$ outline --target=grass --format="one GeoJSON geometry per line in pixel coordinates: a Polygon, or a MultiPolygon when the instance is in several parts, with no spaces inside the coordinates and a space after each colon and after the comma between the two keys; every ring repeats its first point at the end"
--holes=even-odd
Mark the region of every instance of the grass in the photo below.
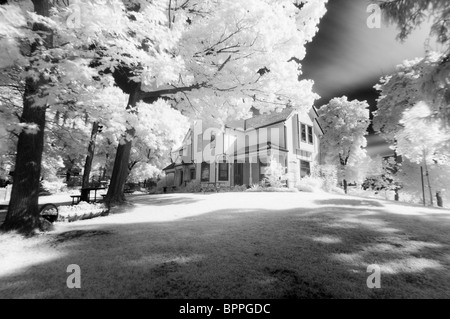
{"type": "Polygon", "coordinates": [[[66,224],[57,224],[55,231],[28,239],[12,234],[0,234],[0,298],[273,298],[450,298],[450,211],[348,196],[307,193],[246,193],[142,195],[131,199],[131,204],[109,216],[66,224]],[[82,289],[66,288],[67,268],[71,263],[81,266],[82,289]],[[370,289],[366,287],[367,265],[378,264],[381,268],[381,289],[370,289]]]}

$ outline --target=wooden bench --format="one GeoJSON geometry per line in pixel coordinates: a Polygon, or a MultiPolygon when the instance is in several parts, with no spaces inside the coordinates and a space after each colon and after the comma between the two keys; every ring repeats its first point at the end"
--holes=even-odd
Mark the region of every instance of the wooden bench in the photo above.
{"type": "Polygon", "coordinates": [[[70,205],[74,205],[79,203],[81,199],[81,195],[73,195],[69,196],[72,198],[72,204],[70,205]],[[75,201],[75,200],[77,200],[76,204],[75,201]]]}

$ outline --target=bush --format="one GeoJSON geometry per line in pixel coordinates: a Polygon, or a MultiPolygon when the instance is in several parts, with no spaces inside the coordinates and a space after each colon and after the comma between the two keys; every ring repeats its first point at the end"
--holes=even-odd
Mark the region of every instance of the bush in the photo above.
{"type": "Polygon", "coordinates": [[[306,176],[299,181],[296,186],[299,191],[308,192],[318,192],[322,191],[323,183],[324,185],[324,180],[320,178],[310,176],[306,176]]]}
{"type": "Polygon", "coordinates": [[[78,220],[93,218],[95,217],[104,215],[108,213],[108,209],[104,204],[100,203],[94,203],[80,202],[79,204],[72,206],[62,206],[58,207],[59,214],[58,221],[71,222],[78,220]]]}
{"type": "Polygon", "coordinates": [[[48,181],[44,180],[43,182],[42,180],[42,185],[43,189],[47,191],[51,194],[56,194],[58,193],[67,191],[67,187],[66,183],[61,180],[48,181]]]}
{"type": "Polygon", "coordinates": [[[230,192],[243,192],[247,190],[248,189],[247,185],[237,185],[233,186],[230,190],[230,192]]]}
{"type": "Polygon", "coordinates": [[[258,184],[252,184],[249,189],[248,189],[245,191],[251,192],[255,192],[262,191],[263,187],[262,185],[258,184]]]}
{"type": "Polygon", "coordinates": [[[264,185],[268,185],[272,187],[279,188],[283,187],[286,180],[287,180],[287,176],[285,172],[285,168],[279,163],[274,159],[272,158],[268,166],[264,169],[264,173],[265,177],[264,176],[263,183],[264,185]]]}
{"type": "Polygon", "coordinates": [[[341,195],[345,195],[345,191],[341,188],[336,186],[332,188],[331,191],[333,193],[339,194],[341,195]]]}
{"type": "Polygon", "coordinates": [[[250,192],[297,192],[299,191],[295,188],[279,187],[273,187],[271,186],[267,187],[263,185],[257,184],[255,184],[245,191],[250,192]]]}
{"type": "Polygon", "coordinates": [[[192,193],[196,193],[201,192],[201,185],[200,181],[194,180],[189,182],[182,188],[181,188],[180,192],[192,193]]]}
{"type": "Polygon", "coordinates": [[[337,169],[335,165],[318,165],[316,164],[312,166],[311,172],[311,176],[314,178],[322,180],[322,184],[321,188],[326,191],[330,192],[336,187],[338,182],[338,178],[337,169]]]}

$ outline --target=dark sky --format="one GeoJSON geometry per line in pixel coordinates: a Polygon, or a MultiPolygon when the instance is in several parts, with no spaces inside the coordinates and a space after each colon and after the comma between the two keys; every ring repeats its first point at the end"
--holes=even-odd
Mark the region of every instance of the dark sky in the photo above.
{"type": "Polygon", "coordinates": [[[395,26],[389,26],[383,22],[380,29],[368,29],[367,20],[370,14],[366,12],[367,6],[372,2],[368,0],[329,0],[327,7],[328,11],[321,21],[318,32],[312,43],[307,45],[307,55],[303,62],[303,78],[313,79],[315,82],[314,89],[322,98],[315,103],[317,107],[327,103],[331,98],[346,95],[351,99],[368,100],[372,112],[376,106],[375,99],[379,96],[373,88],[381,76],[391,73],[398,64],[407,59],[424,56],[425,52],[425,42],[429,33],[429,25],[425,25],[418,29],[403,43],[396,40],[397,31],[395,26]]]}

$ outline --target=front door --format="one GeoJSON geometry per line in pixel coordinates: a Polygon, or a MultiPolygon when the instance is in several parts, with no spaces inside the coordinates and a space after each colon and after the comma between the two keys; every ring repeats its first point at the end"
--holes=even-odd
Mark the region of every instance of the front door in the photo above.
{"type": "Polygon", "coordinates": [[[243,185],[243,167],[244,163],[237,163],[237,161],[235,161],[234,164],[234,184],[237,185],[243,185]]]}

